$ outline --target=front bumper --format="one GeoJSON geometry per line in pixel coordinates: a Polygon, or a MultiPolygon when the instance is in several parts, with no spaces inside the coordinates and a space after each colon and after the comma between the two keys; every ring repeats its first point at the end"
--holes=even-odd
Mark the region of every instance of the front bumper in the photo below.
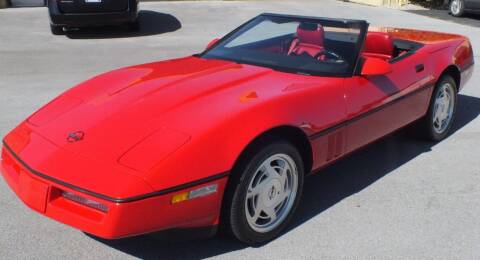
{"type": "Polygon", "coordinates": [[[223,178],[204,183],[199,185],[170,193],[131,202],[121,203],[104,200],[78,191],[34,174],[11,152],[3,147],[2,152],[2,160],[0,164],[0,170],[5,180],[18,197],[28,206],[34,210],[46,216],[96,236],[108,239],[114,239],[138,235],[167,229],[200,227],[217,225],[219,221],[219,215],[223,193],[228,178],[223,178]],[[172,197],[176,194],[209,185],[214,183],[218,183],[218,192],[207,196],[172,204],[172,197]],[[95,209],[62,197],[62,191],[71,192],[88,199],[102,203],[108,207],[108,211],[106,212],[95,209]]]}
{"type": "Polygon", "coordinates": [[[56,1],[50,0],[48,6],[50,17],[51,24],[59,26],[84,27],[90,26],[94,26],[117,25],[134,22],[137,18],[138,14],[138,4],[130,4],[127,10],[120,12],[110,12],[88,13],[62,13],[57,6],[56,1]]]}

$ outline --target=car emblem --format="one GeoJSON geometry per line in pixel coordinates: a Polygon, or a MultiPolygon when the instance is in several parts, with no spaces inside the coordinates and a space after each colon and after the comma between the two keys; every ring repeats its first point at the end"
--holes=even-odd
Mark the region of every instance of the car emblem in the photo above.
{"type": "Polygon", "coordinates": [[[80,141],[84,138],[85,134],[83,131],[76,131],[78,132],[73,132],[68,135],[67,140],[67,141],[71,143],[75,142],[80,141]]]}

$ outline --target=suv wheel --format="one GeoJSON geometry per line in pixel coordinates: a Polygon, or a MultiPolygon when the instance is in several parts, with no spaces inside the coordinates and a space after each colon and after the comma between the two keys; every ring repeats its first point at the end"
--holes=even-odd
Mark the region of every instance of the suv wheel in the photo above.
{"type": "Polygon", "coordinates": [[[50,24],[50,29],[52,34],[55,35],[63,35],[64,33],[63,26],[61,26],[50,24]]]}
{"type": "Polygon", "coordinates": [[[449,6],[449,10],[452,16],[459,17],[463,15],[464,13],[464,9],[465,5],[463,0],[451,0],[449,6]]]}

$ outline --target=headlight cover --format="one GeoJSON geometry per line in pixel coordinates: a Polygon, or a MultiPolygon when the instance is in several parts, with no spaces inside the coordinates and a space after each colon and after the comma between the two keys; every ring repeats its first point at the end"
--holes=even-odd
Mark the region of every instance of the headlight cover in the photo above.
{"type": "Polygon", "coordinates": [[[156,165],[180,148],[190,140],[190,136],[184,133],[165,127],[163,127],[145,138],[130,149],[119,158],[119,163],[125,166],[141,172],[147,172],[153,168],[156,165]]]}

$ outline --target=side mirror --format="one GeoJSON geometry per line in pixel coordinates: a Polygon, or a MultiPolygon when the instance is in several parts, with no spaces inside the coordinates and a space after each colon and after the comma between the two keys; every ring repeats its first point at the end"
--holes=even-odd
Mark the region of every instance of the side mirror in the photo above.
{"type": "Polygon", "coordinates": [[[390,74],[388,73],[392,72],[392,68],[391,64],[384,60],[379,58],[367,57],[366,57],[364,62],[363,65],[361,73],[362,76],[376,76],[390,74]]]}
{"type": "Polygon", "coordinates": [[[211,40],[208,44],[206,48],[206,50],[210,49],[212,47],[221,39],[217,38],[214,38],[216,39],[211,40]]]}

